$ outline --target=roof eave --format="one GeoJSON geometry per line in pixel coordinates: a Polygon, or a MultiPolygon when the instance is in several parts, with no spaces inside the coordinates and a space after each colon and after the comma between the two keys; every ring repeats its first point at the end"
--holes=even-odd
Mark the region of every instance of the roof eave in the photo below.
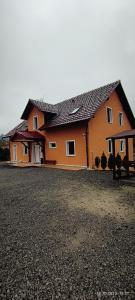
{"type": "Polygon", "coordinates": [[[131,126],[134,130],[135,126],[135,120],[132,110],[130,106],[127,98],[122,86],[121,82],[120,81],[117,87],[116,86],[116,91],[119,97],[122,104],[124,110],[127,116],[131,126]]]}
{"type": "Polygon", "coordinates": [[[33,106],[34,108],[34,105],[31,100],[32,99],[29,99],[27,104],[21,116],[22,121],[23,120],[27,120],[28,116],[28,115],[30,112],[32,108],[33,106]]]}

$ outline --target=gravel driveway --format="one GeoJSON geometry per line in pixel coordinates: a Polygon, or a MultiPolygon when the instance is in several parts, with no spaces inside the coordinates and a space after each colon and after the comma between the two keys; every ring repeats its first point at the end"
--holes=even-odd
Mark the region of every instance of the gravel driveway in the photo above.
{"type": "Polygon", "coordinates": [[[67,171],[55,169],[39,168],[19,168],[4,166],[0,165],[0,246],[1,250],[0,295],[0,299],[71,299],[75,300],[80,299],[133,299],[135,296],[134,291],[134,279],[135,243],[134,228],[135,216],[134,212],[135,192],[135,188],[124,185],[120,186],[118,182],[114,182],[110,173],[91,171],[67,171]]]}

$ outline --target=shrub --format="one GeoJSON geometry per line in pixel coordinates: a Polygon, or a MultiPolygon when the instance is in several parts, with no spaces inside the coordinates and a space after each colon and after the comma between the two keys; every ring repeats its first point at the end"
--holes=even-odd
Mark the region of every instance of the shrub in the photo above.
{"type": "Polygon", "coordinates": [[[104,151],[101,157],[101,166],[103,170],[105,170],[107,165],[107,159],[104,153],[104,151]]]}
{"type": "Polygon", "coordinates": [[[10,152],[8,148],[3,149],[3,148],[0,147],[0,161],[6,161],[10,159],[10,152]]]}
{"type": "Polygon", "coordinates": [[[3,159],[3,150],[0,146],[0,161],[4,160],[3,159]]]}
{"type": "Polygon", "coordinates": [[[114,158],[113,154],[110,153],[110,155],[108,161],[108,165],[109,169],[113,169],[114,163],[114,158]]]}
{"type": "Polygon", "coordinates": [[[121,165],[122,160],[120,155],[119,154],[118,152],[117,155],[115,159],[116,165],[118,169],[119,167],[120,169],[121,165]]]}
{"type": "Polygon", "coordinates": [[[100,164],[100,159],[97,155],[95,158],[95,164],[98,169],[100,164]]]}

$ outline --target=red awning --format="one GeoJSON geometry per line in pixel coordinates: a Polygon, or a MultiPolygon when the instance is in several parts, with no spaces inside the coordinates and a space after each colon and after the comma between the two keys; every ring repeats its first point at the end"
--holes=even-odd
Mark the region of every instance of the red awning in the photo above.
{"type": "Polygon", "coordinates": [[[116,139],[124,138],[128,137],[126,138],[131,138],[135,137],[135,129],[131,129],[133,130],[126,130],[118,133],[106,138],[106,140],[109,139],[116,139]]]}
{"type": "Polygon", "coordinates": [[[11,140],[18,141],[16,140],[21,141],[29,141],[27,140],[32,141],[43,140],[46,138],[43,135],[36,131],[16,131],[14,135],[12,136],[11,140]]]}

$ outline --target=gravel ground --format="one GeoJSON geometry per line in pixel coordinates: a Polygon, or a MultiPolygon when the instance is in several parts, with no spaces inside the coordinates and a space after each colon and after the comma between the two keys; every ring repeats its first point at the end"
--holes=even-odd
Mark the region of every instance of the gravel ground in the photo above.
{"type": "Polygon", "coordinates": [[[134,280],[135,275],[134,265],[135,243],[134,234],[135,212],[134,208],[135,196],[135,188],[124,185],[120,185],[118,181],[113,181],[111,173],[107,172],[85,171],[66,171],[57,169],[37,168],[17,168],[9,166],[5,166],[0,164],[0,246],[1,250],[0,295],[0,299],[63,299],[83,299],[135,299],[134,280]]]}

